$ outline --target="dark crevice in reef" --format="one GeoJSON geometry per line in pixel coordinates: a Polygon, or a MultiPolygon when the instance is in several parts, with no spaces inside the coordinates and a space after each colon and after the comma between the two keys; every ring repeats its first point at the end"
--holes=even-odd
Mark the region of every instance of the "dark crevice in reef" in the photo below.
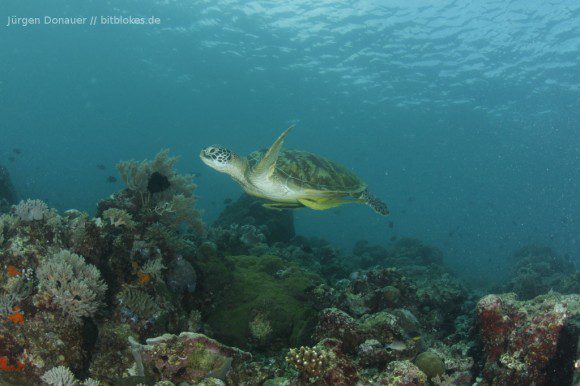
{"type": "Polygon", "coordinates": [[[574,362],[577,352],[580,329],[577,324],[570,323],[563,328],[560,334],[558,341],[557,352],[550,361],[546,369],[546,373],[550,375],[547,386],[553,386],[572,385],[574,373],[574,362]]]}
{"type": "Polygon", "coordinates": [[[7,212],[10,208],[10,206],[16,203],[17,199],[17,195],[12,183],[9,173],[6,167],[0,165],[0,213],[7,212]]]}

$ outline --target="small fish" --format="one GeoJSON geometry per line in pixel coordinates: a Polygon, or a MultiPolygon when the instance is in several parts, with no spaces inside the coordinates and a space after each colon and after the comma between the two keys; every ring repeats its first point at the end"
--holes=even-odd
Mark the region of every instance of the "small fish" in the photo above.
{"type": "Polygon", "coordinates": [[[117,178],[114,176],[109,176],[106,178],[106,182],[110,183],[114,183],[117,182],[117,178]]]}
{"type": "Polygon", "coordinates": [[[15,161],[15,157],[11,156],[9,156],[8,159],[9,161],[14,162],[15,161]]]}
{"type": "Polygon", "coordinates": [[[12,149],[13,153],[18,155],[22,154],[22,152],[20,148],[14,148],[12,149]]]}
{"type": "Polygon", "coordinates": [[[203,176],[201,175],[203,174],[194,172],[190,174],[194,177],[192,178],[199,178],[203,176]]]}
{"type": "Polygon", "coordinates": [[[400,341],[395,341],[391,343],[385,345],[385,349],[386,348],[396,351],[403,351],[407,349],[407,345],[404,342],[400,341]]]}
{"type": "Polygon", "coordinates": [[[415,202],[416,200],[417,199],[413,196],[409,196],[411,197],[408,197],[408,202],[411,203],[415,202]]]}
{"type": "Polygon", "coordinates": [[[391,236],[389,240],[392,242],[396,241],[398,237],[396,236],[391,236]]]}
{"type": "Polygon", "coordinates": [[[394,223],[393,221],[389,221],[388,223],[388,227],[392,229],[394,227],[394,223]]]}
{"type": "Polygon", "coordinates": [[[232,199],[231,198],[228,198],[224,199],[224,204],[227,205],[231,204],[232,203],[232,199]]]}
{"type": "Polygon", "coordinates": [[[103,164],[97,164],[96,167],[101,170],[105,170],[106,168],[107,167],[103,164]]]}

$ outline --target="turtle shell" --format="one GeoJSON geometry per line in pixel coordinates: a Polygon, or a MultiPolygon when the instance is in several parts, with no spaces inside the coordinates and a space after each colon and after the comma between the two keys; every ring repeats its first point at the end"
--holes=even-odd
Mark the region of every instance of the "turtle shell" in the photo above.
{"type": "MultiPolygon", "coordinates": [[[[292,183],[301,188],[332,192],[337,192],[354,193],[362,191],[366,188],[366,184],[357,176],[345,167],[324,157],[304,151],[296,150],[287,150],[283,149],[280,153],[276,165],[276,169],[274,176],[287,184],[292,183]]],[[[251,171],[257,165],[266,153],[268,149],[263,149],[253,152],[247,157],[251,171]]]]}

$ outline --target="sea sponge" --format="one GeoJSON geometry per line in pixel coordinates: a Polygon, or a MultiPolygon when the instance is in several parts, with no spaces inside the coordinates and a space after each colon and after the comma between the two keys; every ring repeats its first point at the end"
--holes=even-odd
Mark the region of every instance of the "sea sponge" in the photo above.
{"type": "Polygon", "coordinates": [[[62,312],[62,314],[76,323],[80,323],[82,317],[91,317],[97,311],[108,286],[101,279],[100,272],[95,266],[86,263],[82,256],[81,256],[64,249],[42,260],[35,272],[39,282],[39,292],[35,297],[35,303],[39,305],[47,301],[62,312]]]}

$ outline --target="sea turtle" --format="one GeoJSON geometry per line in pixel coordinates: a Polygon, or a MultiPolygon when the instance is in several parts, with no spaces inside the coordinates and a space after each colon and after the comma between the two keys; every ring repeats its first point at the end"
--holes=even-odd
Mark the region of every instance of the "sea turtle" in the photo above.
{"type": "Polygon", "coordinates": [[[317,210],[324,210],[348,203],[363,203],[368,205],[376,212],[382,215],[388,215],[387,206],[368,192],[367,186],[360,178],[340,164],[318,155],[298,150],[283,150],[282,145],[292,126],[284,131],[269,149],[256,151],[244,158],[225,148],[218,146],[211,146],[201,150],[200,157],[205,164],[218,171],[230,175],[248,194],[271,201],[263,206],[273,209],[291,209],[306,207],[317,210]]]}

